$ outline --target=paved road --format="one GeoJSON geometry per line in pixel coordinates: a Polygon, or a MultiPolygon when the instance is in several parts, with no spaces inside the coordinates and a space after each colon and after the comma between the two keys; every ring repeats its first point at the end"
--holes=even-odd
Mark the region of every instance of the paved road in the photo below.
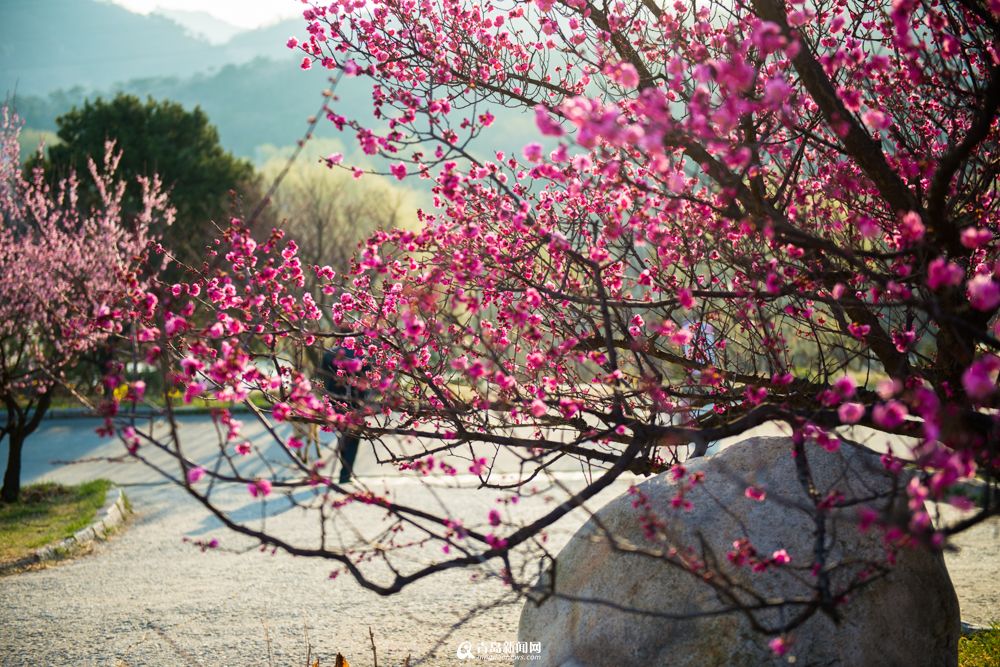
{"type": "MultiPolygon", "coordinates": [[[[100,422],[93,419],[48,419],[26,443],[22,478],[29,481],[46,480],[71,483],[102,476],[124,485],[161,483],[163,479],[153,470],[136,462],[110,465],[105,459],[122,456],[125,452],[119,441],[98,436],[95,431],[100,422]],[[78,461],[72,465],[64,465],[70,461],[78,461]]],[[[218,456],[219,437],[208,415],[183,415],[176,418],[185,456],[197,461],[214,461],[218,456]]],[[[388,445],[394,453],[423,451],[425,444],[415,440],[390,437],[374,451],[361,451],[354,470],[361,477],[398,476],[396,470],[377,464],[376,455],[385,458],[388,445]]],[[[257,448],[277,453],[273,439],[253,414],[244,413],[236,415],[243,424],[240,434],[257,448]]],[[[501,449],[493,470],[501,474],[517,471],[520,458],[501,449]]],[[[579,464],[566,457],[553,466],[553,470],[564,472],[580,472],[579,464]]],[[[258,457],[247,457],[239,462],[250,475],[257,474],[258,457]]],[[[487,456],[493,460],[498,448],[493,446],[476,445],[476,456],[487,456]]],[[[165,437],[167,426],[165,420],[157,420],[153,432],[165,437]]],[[[284,438],[292,433],[287,425],[279,425],[277,430],[284,438]]],[[[335,438],[336,434],[319,432],[320,438],[325,443],[335,438]]],[[[0,460],[6,461],[6,440],[0,443],[0,460]]],[[[169,459],[153,455],[153,461],[169,465],[169,459]]],[[[517,434],[526,438],[532,435],[528,428],[517,434]]],[[[142,454],[151,455],[153,448],[143,447],[142,454]]]]}
{"type": "MultiPolygon", "coordinates": [[[[326,667],[339,650],[355,665],[371,664],[368,627],[374,631],[380,665],[395,665],[430,652],[430,665],[469,664],[454,657],[460,642],[515,640],[520,607],[495,604],[506,592],[490,571],[448,573],[419,583],[392,598],[381,598],[344,577],[330,581],[330,564],[278,554],[216,552],[202,553],[181,541],[184,536],[206,539],[215,536],[233,550],[248,546],[222,527],[191,499],[143,466],[95,461],[70,466],[52,462],[117,456],[121,446],[93,434],[95,423],[82,420],[47,421],[26,446],[24,481],[52,480],[70,482],[105,476],[125,486],[138,516],[123,534],[96,548],[95,553],[52,568],[5,578],[0,585],[0,665],[304,665],[308,649],[326,667]],[[445,639],[448,629],[480,605],[488,608],[445,639]]],[[[962,535],[963,551],[947,556],[966,620],[981,623],[995,620],[1000,601],[999,523],[993,522],[962,535]]],[[[214,430],[204,417],[187,417],[182,422],[187,452],[196,459],[210,455],[216,445],[214,430]]],[[[484,517],[493,496],[460,488],[437,496],[458,517],[484,517]]],[[[272,502],[269,514],[279,515],[281,533],[301,542],[315,538],[315,524],[300,512],[272,502]]],[[[397,477],[377,481],[389,485],[401,502],[430,503],[435,489],[397,477]]],[[[242,493],[221,498],[224,503],[251,513],[259,511],[242,493]]],[[[583,518],[581,513],[551,537],[554,545],[564,541],[583,518]]],[[[371,459],[362,456],[357,471],[370,482],[378,472],[371,459]]],[[[595,500],[595,508],[627,487],[626,479],[595,500]]],[[[568,469],[559,476],[570,487],[584,483],[581,476],[568,469]]],[[[523,517],[541,512],[540,500],[519,505],[523,517]]],[[[247,420],[246,434],[254,440],[264,439],[263,431],[247,420]]]]}

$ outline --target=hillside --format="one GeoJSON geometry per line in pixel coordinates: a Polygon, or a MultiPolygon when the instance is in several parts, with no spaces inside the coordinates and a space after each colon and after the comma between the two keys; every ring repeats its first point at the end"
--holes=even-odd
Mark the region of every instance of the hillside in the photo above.
{"type": "Polygon", "coordinates": [[[91,0],[3,0],[0,4],[0,90],[7,93],[38,94],[80,86],[90,89],[107,87],[117,82],[144,76],[188,75],[211,66],[214,49],[209,43],[191,36],[177,23],[158,15],[140,16],[115,5],[91,0]]]}
{"type": "MultiPolygon", "coordinates": [[[[0,84],[10,94],[16,90],[15,105],[33,138],[56,129],[56,118],[89,98],[109,97],[119,92],[177,101],[189,108],[200,106],[219,130],[222,146],[239,156],[261,161],[263,147],[290,146],[303,136],[308,120],[320,107],[328,73],[318,68],[303,72],[297,65],[298,56],[285,47],[288,36],[303,33],[304,24],[299,18],[233,35],[227,42],[213,45],[195,33],[227,29],[200,15],[173,15],[183,26],[163,16],[134,14],[116,5],[96,0],[0,0],[0,84]]],[[[490,139],[504,138],[505,146],[489,146],[477,141],[477,150],[516,149],[536,136],[532,120],[525,115],[494,108],[499,121],[490,139]]],[[[338,90],[337,112],[349,118],[371,122],[370,82],[362,79],[344,79],[338,90]]],[[[320,122],[317,136],[340,136],[329,122],[320,122]]],[[[343,137],[352,150],[352,137],[343,137]]]]}
{"type": "Polygon", "coordinates": [[[245,32],[198,12],[169,12],[140,15],[113,4],[96,0],[3,0],[0,4],[0,94],[39,95],[80,87],[86,90],[105,90],[132,80],[165,77],[185,78],[216,71],[228,64],[244,64],[258,57],[287,58],[285,42],[290,35],[303,29],[302,21],[295,19],[245,32]]]}
{"type": "Polygon", "coordinates": [[[153,13],[163,16],[185,28],[189,35],[213,44],[223,44],[241,32],[240,28],[215,17],[205,12],[195,11],[188,11],[173,9],[159,9],[153,13]]]}
{"type": "MultiPolygon", "coordinates": [[[[32,130],[55,131],[55,118],[88,98],[109,97],[119,92],[177,101],[190,109],[199,105],[218,128],[223,146],[241,157],[257,159],[257,147],[264,145],[282,146],[296,143],[306,129],[308,117],[316,113],[322,101],[321,91],[329,85],[320,70],[302,71],[287,56],[282,60],[259,59],[240,65],[227,65],[215,72],[187,77],[155,77],[138,79],[96,90],[79,87],[46,95],[19,95],[15,101],[18,112],[32,130]]],[[[369,117],[366,91],[363,82],[346,80],[338,92],[341,98],[336,107],[340,113],[357,117],[369,117]]],[[[335,132],[327,122],[322,122],[318,132],[319,136],[335,136],[335,132]]]]}

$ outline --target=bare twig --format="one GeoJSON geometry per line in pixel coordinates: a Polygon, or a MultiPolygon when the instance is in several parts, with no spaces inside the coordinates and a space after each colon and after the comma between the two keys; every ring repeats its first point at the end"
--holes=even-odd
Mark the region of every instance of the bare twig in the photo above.
{"type": "Polygon", "coordinates": [[[373,656],[373,667],[378,667],[377,655],[373,632],[371,626],[369,626],[369,634],[371,645],[372,652],[373,656]]]}

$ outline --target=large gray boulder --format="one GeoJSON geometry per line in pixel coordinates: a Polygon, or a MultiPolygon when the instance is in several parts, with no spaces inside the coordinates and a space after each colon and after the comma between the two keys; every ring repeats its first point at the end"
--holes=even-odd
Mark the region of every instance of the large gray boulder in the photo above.
{"type": "MultiPolygon", "coordinates": [[[[789,654],[778,659],[769,647],[770,636],[755,631],[745,613],[706,614],[733,606],[713,586],[670,563],[670,546],[709,563],[724,577],[767,600],[812,600],[817,579],[809,572],[817,545],[813,507],[800,482],[789,438],[748,438],[713,457],[692,462],[680,483],[663,474],[637,486],[649,503],[635,508],[636,495],[625,495],[609,503],[581,528],[556,558],[554,593],[539,605],[528,600],[520,618],[519,641],[541,642],[542,660],[532,665],[573,666],[754,666],[785,663],[794,655],[796,665],[937,665],[956,666],[960,621],[958,602],[942,556],[920,548],[899,550],[895,567],[854,592],[840,608],[840,624],[819,612],[795,629],[789,654]],[[749,565],[735,566],[726,556],[738,538],[747,537],[762,558],[784,547],[792,561],[755,573],[749,565]],[[671,501],[694,472],[704,472],[704,481],[684,492],[692,509],[672,508],[671,501]],[[666,524],[652,540],[640,519],[650,509],[666,524]],[[748,484],[767,491],[763,502],[744,496],[748,484]]],[[[816,490],[824,497],[834,491],[861,504],[906,511],[904,483],[885,472],[877,456],[863,448],[844,444],[836,453],[808,444],[805,453],[816,490]]],[[[826,522],[827,563],[834,593],[856,580],[859,571],[887,562],[882,530],[860,531],[857,520],[859,504],[834,510],[826,522]]],[[[753,612],[754,620],[766,627],[775,627],[802,612],[802,604],[753,612]]],[[[552,590],[550,570],[538,584],[552,590]]],[[[739,600],[750,604],[752,596],[736,591],[739,600]]]]}

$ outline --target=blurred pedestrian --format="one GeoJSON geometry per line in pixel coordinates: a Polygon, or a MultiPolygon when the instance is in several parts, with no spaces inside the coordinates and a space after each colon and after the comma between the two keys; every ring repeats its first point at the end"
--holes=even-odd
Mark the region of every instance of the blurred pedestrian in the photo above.
{"type": "MultiPolygon", "coordinates": [[[[328,350],[324,353],[321,365],[321,372],[326,390],[334,400],[345,405],[348,410],[359,410],[364,406],[369,391],[363,387],[365,368],[362,356],[356,349],[342,346],[328,350]]],[[[348,425],[341,430],[338,445],[338,452],[341,463],[339,482],[343,484],[350,481],[360,442],[360,438],[355,427],[348,425]]]]}

